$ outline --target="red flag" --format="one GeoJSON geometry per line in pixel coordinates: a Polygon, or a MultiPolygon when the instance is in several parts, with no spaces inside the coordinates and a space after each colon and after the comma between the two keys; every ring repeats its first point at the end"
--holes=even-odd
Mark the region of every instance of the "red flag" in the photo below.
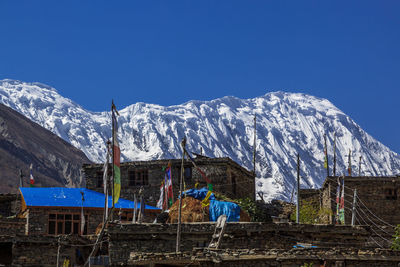
{"type": "Polygon", "coordinates": [[[31,187],[33,185],[35,181],[32,173],[33,166],[34,165],[30,164],[30,181],[31,187]]]}

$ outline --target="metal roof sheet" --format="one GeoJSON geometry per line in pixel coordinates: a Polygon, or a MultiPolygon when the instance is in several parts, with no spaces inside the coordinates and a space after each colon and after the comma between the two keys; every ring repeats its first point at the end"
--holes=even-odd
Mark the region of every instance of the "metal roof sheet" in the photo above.
{"type": "MultiPolygon", "coordinates": [[[[104,208],[105,198],[105,194],[84,188],[74,188],[52,187],[47,188],[43,187],[21,187],[20,189],[23,199],[25,200],[26,206],[31,207],[81,207],[82,205],[81,191],[84,194],[83,208],[104,208]]],[[[134,202],[132,201],[120,198],[118,202],[115,204],[115,208],[130,209],[134,209],[134,202]]],[[[149,205],[145,205],[145,209],[153,209],[157,210],[158,208],[149,205]]],[[[110,208],[112,205],[112,197],[108,196],[108,204],[110,208]]],[[[137,207],[139,209],[141,204],[139,201],[137,207]]]]}

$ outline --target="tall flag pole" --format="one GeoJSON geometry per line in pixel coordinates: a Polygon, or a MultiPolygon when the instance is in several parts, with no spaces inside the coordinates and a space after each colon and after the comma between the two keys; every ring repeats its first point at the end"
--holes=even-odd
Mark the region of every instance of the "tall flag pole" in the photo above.
{"type": "Polygon", "coordinates": [[[359,159],[359,176],[361,176],[361,166],[362,156],[360,156],[359,159]]]}
{"type": "Polygon", "coordinates": [[[33,165],[31,162],[30,167],[30,187],[34,187],[35,180],[32,173],[33,165]]]}
{"type": "Polygon", "coordinates": [[[333,162],[334,160],[333,169],[333,176],[336,176],[336,133],[334,133],[334,157],[333,162]]]}
{"type": "Polygon", "coordinates": [[[253,149],[253,172],[255,176],[256,166],[256,114],[254,114],[254,132],[253,149]]]}
{"type": "Polygon", "coordinates": [[[110,157],[110,150],[111,142],[109,141],[107,141],[106,146],[106,160],[103,167],[103,186],[105,198],[105,207],[104,214],[103,223],[107,223],[106,221],[108,217],[108,168],[110,157]]]}
{"type": "Polygon", "coordinates": [[[22,172],[22,169],[19,169],[20,179],[20,187],[23,187],[23,176],[24,176],[22,172]]]}
{"type": "Polygon", "coordinates": [[[300,189],[300,157],[298,152],[297,157],[297,197],[296,214],[296,223],[300,223],[300,189]]]}
{"type": "Polygon", "coordinates": [[[324,134],[324,151],[325,157],[324,164],[324,168],[327,169],[327,176],[329,176],[329,169],[328,158],[327,147],[326,134],[324,134]]]}
{"type": "Polygon", "coordinates": [[[339,189],[341,189],[339,177],[337,181],[338,183],[336,194],[336,217],[335,215],[336,220],[335,220],[337,225],[338,224],[340,223],[339,215],[340,203],[340,194],[341,190],[339,189]]]}
{"type": "Polygon", "coordinates": [[[80,232],[82,236],[84,234],[85,220],[83,205],[85,199],[84,198],[84,193],[83,191],[79,192],[81,193],[82,200],[81,205],[81,223],[80,232]]]}
{"type": "Polygon", "coordinates": [[[112,147],[113,155],[112,153],[113,166],[112,170],[113,176],[113,208],[118,201],[120,196],[121,185],[120,176],[120,149],[118,141],[117,132],[118,134],[118,127],[116,115],[120,116],[115,106],[113,100],[112,102],[111,110],[112,112],[112,147]]]}
{"type": "Polygon", "coordinates": [[[352,172],[351,159],[351,149],[349,149],[348,160],[348,175],[351,176],[352,176],[352,172]]]}

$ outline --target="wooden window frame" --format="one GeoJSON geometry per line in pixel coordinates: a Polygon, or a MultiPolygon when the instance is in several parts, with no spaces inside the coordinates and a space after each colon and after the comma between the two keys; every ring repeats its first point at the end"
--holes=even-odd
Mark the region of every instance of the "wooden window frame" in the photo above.
{"type": "MultiPolygon", "coordinates": [[[[48,212],[48,221],[47,234],[49,235],[70,234],[76,234],[81,235],[80,231],[81,219],[81,213],[77,212],[48,212]],[[65,224],[66,220],[71,222],[71,232],[69,233],[65,233],[65,224]],[[50,222],[54,222],[55,224],[54,233],[50,233],[50,222]],[[78,223],[78,233],[74,233],[74,223],[78,223]],[[62,228],[61,233],[59,233],[58,224],[62,222],[62,228]],[[65,219],[66,215],[71,215],[71,220],[69,220],[65,219]],[[55,215],[55,218],[50,218],[50,215],[55,215]],[[58,219],[59,215],[64,217],[62,219],[58,219]],[[74,215],[79,217],[78,218],[80,219],[74,219],[74,215]]],[[[85,218],[85,226],[83,235],[87,235],[88,230],[89,216],[88,214],[84,214],[85,218]]]]}
{"type": "Polygon", "coordinates": [[[128,185],[131,186],[142,186],[149,185],[149,178],[148,180],[149,174],[149,169],[135,169],[133,170],[129,170],[128,173],[128,185]]]}
{"type": "Polygon", "coordinates": [[[384,193],[385,191],[385,199],[388,200],[397,200],[398,196],[397,195],[397,190],[394,188],[385,188],[384,193]]]}

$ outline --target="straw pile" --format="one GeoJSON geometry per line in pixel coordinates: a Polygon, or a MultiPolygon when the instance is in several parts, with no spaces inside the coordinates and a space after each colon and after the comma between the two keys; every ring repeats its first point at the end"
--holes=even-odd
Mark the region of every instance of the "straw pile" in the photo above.
{"type": "MultiPolygon", "coordinates": [[[[194,198],[188,196],[182,199],[182,207],[181,222],[205,222],[209,221],[209,206],[203,208],[201,204],[201,200],[198,200],[194,198]]],[[[178,218],[179,200],[177,200],[171,207],[169,211],[169,218],[168,223],[178,223],[178,218]]],[[[238,221],[245,222],[250,222],[251,220],[249,215],[242,208],[240,214],[240,220],[238,221]]]]}
{"type": "MultiPolygon", "coordinates": [[[[181,222],[202,222],[209,221],[209,214],[208,207],[202,208],[201,201],[191,197],[186,197],[182,199],[181,222]]],[[[169,211],[169,218],[168,223],[177,223],[178,221],[179,200],[177,200],[171,207],[169,211]]]]}

